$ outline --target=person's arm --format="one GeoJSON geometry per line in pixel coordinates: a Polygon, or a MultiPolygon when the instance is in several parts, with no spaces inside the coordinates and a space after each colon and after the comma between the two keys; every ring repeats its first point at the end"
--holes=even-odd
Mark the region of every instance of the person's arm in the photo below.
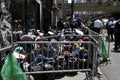
{"type": "Polygon", "coordinates": [[[103,33],[104,26],[102,22],[101,21],[100,33],[100,34],[104,34],[103,33]]]}

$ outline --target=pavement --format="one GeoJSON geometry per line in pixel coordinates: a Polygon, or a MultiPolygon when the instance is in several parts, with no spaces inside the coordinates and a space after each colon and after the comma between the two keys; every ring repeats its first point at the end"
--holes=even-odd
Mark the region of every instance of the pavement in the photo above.
{"type": "Polygon", "coordinates": [[[101,69],[103,74],[104,74],[107,79],[108,80],[120,80],[120,52],[111,52],[111,50],[113,50],[115,42],[110,42],[110,49],[109,47],[110,52],[109,50],[110,54],[109,52],[111,63],[106,65],[101,65],[103,66],[99,68],[101,69]]]}
{"type": "MultiPolygon", "coordinates": [[[[88,80],[84,78],[86,78],[86,77],[85,73],[79,72],[78,71],[77,75],[73,76],[63,76],[65,77],[58,79],[54,79],[57,80],[88,80]]],[[[107,79],[102,72],[99,66],[98,70],[100,74],[101,74],[103,75],[99,78],[95,77],[94,80],[107,80],[107,79]]]]}

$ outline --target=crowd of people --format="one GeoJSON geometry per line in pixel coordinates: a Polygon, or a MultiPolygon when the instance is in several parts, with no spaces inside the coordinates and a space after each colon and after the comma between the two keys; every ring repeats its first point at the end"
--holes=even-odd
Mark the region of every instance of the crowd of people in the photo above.
{"type": "MultiPolygon", "coordinates": [[[[41,36],[37,38],[42,38],[44,36],[49,36],[53,34],[57,34],[61,29],[62,32],[62,29],[67,29],[71,28],[72,32],[73,31],[76,29],[82,30],[83,27],[87,27],[92,30],[100,34],[104,34],[102,35],[106,34],[104,31],[106,30],[107,31],[107,40],[111,41],[115,41],[115,42],[118,46],[119,38],[115,36],[119,34],[118,28],[117,27],[119,26],[118,21],[119,23],[119,18],[117,21],[115,18],[111,17],[109,18],[105,18],[105,21],[104,18],[88,19],[84,20],[79,18],[75,19],[72,20],[72,21],[68,19],[61,19],[61,18],[57,21],[57,25],[55,27],[51,27],[46,35],[46,33],[43,33],[45,32],[41,30],[37,31],[37,30],[31,33],[34,33],[34,35],[39,36],[41,36]]],[[[17,37],[18,37],[17,40],[21,40],[20,39],[18,36],[21,36],[19,35],[18,34],[20,33],[17,33],[17,37]]]]}
{"type": "MultiPolygon", "coordinates": [[[[40,30],[34,31],[31,30],[27,33],[29,34],[23,34],[23,32],[21,31],[17,31],[19,32],[14,33],[14,39],[12,40],[17,41],[27,41],[25,40],[29,41],[28,40],[32,41],[36,41],[38,40],[39,42],[39,38],[41,41],[41,39],[46,37],[49,36],[55,35],[59,35],[62,37],[58,39],[63,40],[64,40],[65,32],[68,30],[73,33],[74,33],[74,30],[79,36],[79,38],[82,34],[83,35],[85,34],[81,32],[85,29],[83,28],[86,27],[94,31],[99,34],[104,34],[104,29],[108,30],[107,31],[107,35],[108,33],[107,39],[110,41],[115,41],[115,46],[113,50],[114,51],[118,51],[120,47],[120,40],[119,36],[120,32],[119,31],[120,22],[119,18],[118,20],[113,19],[115,18],[106,19],[108,20],[104,22],[101,18],[97,18],[93,20],[90,19],[84,20],[77,18],[79,19],[75,19],[71,22],[68,20],[64,20],[60,19],[57,23],[57,25],[55,29],[51,29],[47,34],[43,33],[45,32],[40,30]],[[28,37],[29,35],[29,39],[28,37]],[[54,30],[56,31],[53,31],[54,30]]],[[[52,60],[52,58],[49,58],[45,56],[39,55],[37,56],[39,57],[34,58],[36,59],[32,61],[30,65],[32,65],[38,61],[38,59],[47,60],[52,60]]],[[[26,48],[28,52],[27,53],[31,53],[28,51],[30,51],[32,50],[28,48],[31,46],[29,46],[26,48]]],[[[71,40],[70,36],[67,40],[69,39],[71,40]]],[[[98,75],[102,75],[100,74],[97,72],[98,75]]],[[[87,34],[87,33],[88,32],[84,33],[87,34]]],[[[53,52],[55,52],[54,49],[53,52]]],[[[39,47],[41,46],[36,46],[39,47]]],[[[53,48],[48,48],[51,49],[53,48]]]]}
{"type": "MultiPolygon", "coordinates": [[[[31,45],[27,44],[27,48],[26,46],[17,46],[14,51],[13,54],[19,60],[17,60],[21,62],[21,58],[19,56],[23,57],[22,58],[22,62],[29,54],[30,53],[32,53],[33,49],[35,49],[33,54],[35,55],[35,52],[40,53],[44,52],[47,53],[49,52],[54,54],[53,55],[52,57],[45,56],[45,54],[37,54],[37,56],[34,56],[34,59],[32,59],[31,58],[32,62],[29,62],[29,68],[31,68],[32,70],[33,65],[37,63],[39,61],[44,61],[44,65],[42,63],[42,68],[43,66],[46,70],[49,68],[44,66],[49,66],[50,66],[51,70],[57,70],[58,68],[62,68],[64,65],[64,68],[67,68],[69,62],[67,60],[71,61],[70,59],[74,57],[76,60],[75,64],[76,63],[81,64],[78,60],[77,62],[78,58],[79,60],[81,59],[83,64],[84,64],[82,69],[87,67],[85,65],[88,64],[88,66],[93,66],[86,60],[90,61],[88,60],[94,61],[89,58],[93,57],[93,55],[92,54],[88,52],[88,44],[87,46],[87,50],[85,44],[83,47],[83,45],[81,46],[82,41],[85,40],[89,40],[89,38],[87,37],[82,37],[84,34],[88,36],[87,31],[83,31],[86,27],[99,34],[103,34],[104,36],[104,30],[107,30],[107,35],[106,37],[108,41],[114,41],[115,43],[115,45],[112,51],[117,52],[119,52],[120,46],[120,30],[119,32],[120,26],[120,19],[116,20],[112,17],[111,17],[107,19],[107,21],[102,20],[102,18],[90,19],[82,20],[84,19],[77,18],[72,20],[66,19],[64,19],[64,20],[60,18],[57,23],[57,25],[53,28],[54,27],[49,28],[48,34],[46,31],[38,30],[30,30],[26,35],[22,30],[18,31],[15,31],[13,34],[13,41],[17,42],[18,41],[39,41],[46,37],[56,35],[61,36],[56,39],[52,39],[50,40],[51,42],[60,41],[75,41],[75,43],[70,45],[69,46],[70,47],[66,47],[68,45],[62,45],[62,47],[54,45],[55,44],[48,44],[47,47],[42,45],[42,48],[41,47],[40,45],[35,45],[31,47],[31,45]],[[58,62],[57,60],[61,58],[58,58],[58,55],[60,52],[63,53],[64,57],[63,61],[58,65],[56,65],[51,67],[51,65],[45,63],[47,61],[51,61],[56,60],[55,65],[56,64],[58,64],[60,60],[58,62]],[[68,30],[70,34],[75,35],[77,35],[77,37],[74,37],[70,36],[67,38],[65,38],[65,33],[69,33],[66,31],[68,30]],[[43,49],[44,46],[44,51],[38,49],[43,49]],[[82,57],[77,55],[81,55],[82,52],[82,57]],[[68,48],[71,50],[69,52],[68,48]],[[48,50],[49,48],[49,51],[47,52],[46,50],[48,50]],[[25,52],[24,50],[23,48],[25,48],[25,52]],[[71,45],[72,48],[70,48],[71,45]],[[74,49],[73,47],[74,45],[74,49]],[[61,50],[63,51],[60,51],[61,50]]],[[[7,33],[12,34],[11,29],[11,15],[8,10],[5,6],[5,3],[3,3],[2,7],[1,5],[2,11],[1,19],[0,22],[4,25],[0,25],[0,31],[2,34],[2,39],[3,41],[1,43],[7,42],[5,43],[10,44],[7,39],[7,33]]],[[[101,75],[96,69],[96,71],[95,75],[98,76],[96,75],[100,76],[101,75]]],[[[20,64],[21,67],[24,72],[22,63],[22,65],[20,64]]],[[[18,28],[22,28],[20,24],[18,28]]],[[[81,65],[77,65],[80,69],[81,65]]],[[[78,67],[76,68],[73,69],[78,69],[78,67]]],[[[68,66],[71,67],[71,66],[72,65],[68,66]]],[[[30,57],[28,58],[30,59],[30,57]]],[[[28,69],[27,71],[29,71],[28,69]]],[[[32,57],[33,58],[33,55],[32,57]]],[[[3,63],[4,65],[4,62],[3,63]]],[[[98,68],[98,65],[97,66],[98,68]]]]}

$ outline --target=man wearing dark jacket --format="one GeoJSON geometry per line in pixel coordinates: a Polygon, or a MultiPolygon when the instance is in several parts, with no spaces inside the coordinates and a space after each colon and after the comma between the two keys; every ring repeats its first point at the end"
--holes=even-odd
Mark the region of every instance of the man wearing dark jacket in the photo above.
{"type": "Polygon", "coordinates": [[[116,22],[115,27],[115,46],[113,50],[112,51],[118,52],[120,47],[120,30],[119,32],[120,28],[120,19],[116,22]]]}
{"type": "Polygon", "coordinates": [[[64,29],[64,25],[62,21],[62,19],[59,19],[58,23],[57,21],[57,26],[58,30],[60,30],[64,29]]]}

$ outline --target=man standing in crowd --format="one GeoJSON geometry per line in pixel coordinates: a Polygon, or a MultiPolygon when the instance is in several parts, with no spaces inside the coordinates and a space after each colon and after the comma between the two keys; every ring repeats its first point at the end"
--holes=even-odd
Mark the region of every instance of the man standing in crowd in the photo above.
{"type": "MultiPolygon", "coordinates": [[[[93,25],[93,31],[94,31],[99,34],[102,34],[103,32],[103,25],[104,27],[102,20],[99,19],[101,18],[96,18],[98,19],[94,20],[93,25]]],[[[98,63],[97,61],[97,65],[96,68],[97,66],[96,70],[96,74],[95,75],[99,77],[101,77],[103,75],[99,73],[98,70],[98,63]]],[[[97,39],[99,39],[98,37],[97,39]]],[[[97,55],[97,57],[98,57],[98,56],[97,55]]]]}
{"type": "Polygon", "coordinates": [[[112,51],[117,52],[119,51],[120,45],[120,30],[119,32],[120,28],[120,19],[116,22],[115,27],[115,46],[112,51]]]}
{"type": "Polygon", "coordinates": [[[103,29],[103,25],[104,26],[102,21],[98,18],[98,20],[97,18],[94,22],[93,32],[94,31],[101,34],[103,29]]]}
{"type": "Polygon", "coordinates": [[[8,38],[8,33],[11,34],[11,29],[12,25],[11,27],[12,18],[11,13],[10,13],[6,2],[1,2],[1,9],[2,13],[0,19],[0,31],[2,35],[3,42],[2,43],[9,45],[10,44],[7,38],[8,38]]]}
{"type": "Polygon", "coordinates": [[[113,18],[109,18],[111,19],[107,22],[106,26],[108,35],[108,39],[112,40],[113,42],[114,38],[114,34],[115,22],[113,18]]]}
{"type": "Polygon", "coordinates": [[[57,23],[57,29],[60,30],[64,29],[64,25],[61,18],[60,18],[58,22],[57,23]]]}

